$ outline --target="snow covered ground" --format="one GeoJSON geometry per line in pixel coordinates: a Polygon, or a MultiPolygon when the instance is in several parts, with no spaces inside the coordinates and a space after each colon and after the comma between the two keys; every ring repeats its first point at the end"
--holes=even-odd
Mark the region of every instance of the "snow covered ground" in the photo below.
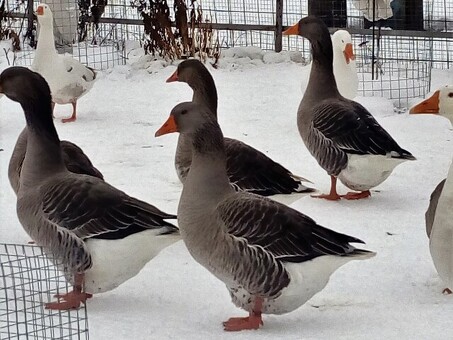
{"type": "MultiPolygon", "coordinates": [[[[445,177],[451,160],[453,147],[451,126],[446,119],[426,115],[412,116],[394,113],[392,103],[384,98],[361,98],[357,100],[367,107],[396,140],[419,159],[415,162],[407,162],[397,167],[391,177],[372,192],[372,197],[366,200],[331,202],[305,197],[293,198],[292,206],[329,228],[356,236],[366,241],[366,249],[377,251],[377,256],[371,260],[351,262],[336,272],[325,289],[296,311],[283,316],[264,316],[264,325],[260,330],[236,334],[224,333],[220,322],[232,316],[246,315],[244,311],[235,308],[224,285],[193,260],[181,241],[168,248],[146,266],[141,273],[114,291],[96,296],[88,302],[90,339],[350,339],[360,337],[371,339],[443,339],[451,337],[451,318],[453,311],[453,296],[441,295],[443,285],[434,269],[429,252],[424,222],[424,216],[430,194],[439,181],[445,177]]],[[[58,118],[54,121],[61,138],[77,143],[103,173],[109,183],[168,212],[175,212],[182,187],[177,178],[173,164],[177,134],[155,138],[154,133],[166,119],[173,105],[191,99],[191,89],[184,83],[165,84],[165,79],[175,70],[175,66],[164,67],[159,63],[151,63],[144,66],[125,66],[101,73],[95,87],[78,103],[79,117],[76,123],[62,124],[58,118]]],[[[289,61],[289,57],[267,58],[276,62],[266,64],[233,58],[222,63],[220,68],[212,71],[219,92],[219,121],[225,135],[239,139],[261,150],[294,172],[312,180],[318,189],[325,192],[329,189],[330,179],[307,151],[298,133],[296,125],[296,111],[302,95],[299,84],[308,76],[306,67],[289,61]]],[[[0,228],[0,242],[26,243],[29,239],[18,222],[15,210],[15,197],[7,180],[7,164],[18,134],[24,126],[24,117],[19,105],[3,97],[0,101],[0,150],[0,228]]],[[[453,72],[434,70],[433,75],[433,88],[453,81],[453,72]]],[[[56,106],[56,117],[70,116],[71,106],[56,106]]],[[[339,186],[340,194],[347,189],[339,186]]],[[[4,61],[0,69],[7,67],[4,61]]]]}

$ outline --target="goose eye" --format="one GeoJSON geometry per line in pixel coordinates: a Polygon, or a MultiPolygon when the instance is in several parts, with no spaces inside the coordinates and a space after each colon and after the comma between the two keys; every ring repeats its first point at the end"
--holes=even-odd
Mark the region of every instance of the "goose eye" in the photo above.
{"type": "Polygon", "coordinates": [[[184,109],[181,113],[181,115],[184,115],[188,113],[188,110],[184,109]]]}
{"type": "Polygon", "coordinates": [[[453,98],[453,92],[450,92],[448,95],[448,97],[453,98]]]}

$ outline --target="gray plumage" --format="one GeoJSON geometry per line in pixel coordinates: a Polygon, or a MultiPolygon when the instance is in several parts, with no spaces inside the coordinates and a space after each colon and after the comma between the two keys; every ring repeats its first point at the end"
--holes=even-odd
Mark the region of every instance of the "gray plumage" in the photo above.
{"type": "Polygon", "coordinates": [[[321,166],[330,176],[338,177],[348,187],[354,190],[367,190],[379,184],[389,176],[395,166],[406,160],[416,160],[409,151],[402,149],[388,133],[363,106],[358,103],[342,97],[338,91],[333,71],[333,56],[332,43],[328,29],[321,19],[309,15],[298,22],[298,34],[308,39],[312,47],[313,61],[308,85],[298,109],[297,118],[297,123],[300,134],[307,148],[321,166]],[[339,174],[347,168],[352,157],[371,160],[374,156],[385,156],[386,162],[379,162],[383,168],[375,171],[365,182],[366,175],[359,172],[373,172],[374,165],[362,161],[360,165],[353,165],[355,174],[347,173],[343,177],[339,174]],[[355,183],[358,176],[362,182],[355,183]],[[363,164],[368,164],[366,169],[363,164]]]}
{"type": "MultiPolygon", "coordinates": [[[[261,196],[241,191],[237,192],[230,186],[226,169],[226,153],[223,135],[215,118],[206,107],[191,102],[180,104],[173,109],[170,119],[174,119],[178,130],[192,145],[192,163],[184,185],[178,209],[178,221],[184,241],[190,253],[196,260],[227,285],[234,303],[251,312],[254,298],[264,298],[262,313],[284,313],[295,309],[324,287],[331,273],[341,265],[352,259],[372,257],[374,253],[354,248],[349,242],[364,243],[359,239],[324,228],[307,216],[282,204],[261,196]],[[313,261],[327,255],[333,261],[326,266],[320,265],[320,284],[316,283],[318,273],[313,274],[316,278],[307,278],[303,274],[306,286],[292,287],[299,281],[289,274],[297,264],[311,266],[313,261]],[[304,291],[286,303],[284,290],[304,291]]],[[[157,136],[163,133],[160,129],[157,136]]]]}
{"type": "MultiPolygon", "coordinates": [[[[78,146],[68,141],[61,141],[60,144],[62,150],[63,160],[67,169],[71,172],[81,174],[85,174],[103,179],[102,173],[94,167],[90,160],[78,146]]],[[[15,145],[9,164],[8,171],[8,176],[11,186],[16,194],[18,193],[20,180],[20,174],[25,155],[27,144],[27,130],[25,127],[20,134],[15,145]]]]}
{"type": "MultiPolygon", "coordinates": [[[[228,138],[224,138],[227,160],[227,173],[230,181],[235,189],[242,190],[264,196],[279,194],[289,194],[297,192],[313,192],[314,190],[302,184],[306,179],[293,174],[288,170],[258,150],[238,140],[228,138]]],[[[189,59],[180,63],[176,72],[178,81],[186,82],[193,90],[193,97],[192,101],[207,106],[212,114],[217,118],[217,93],[214,80],[208,70],[199,60],[189,59]]],[[[175,165],[180,181],[184,182],[191,164],[191,144],[184,136],[180,134],[175,159],[175,165]]]]}
{"type": "Polygon", "coordinates": [[[428,208],[425,214],[426,230],[426,232],[429,239],[433,225],[437,207],[439,199],[442,193],[442,191],[446,181],[446,179],[444,179],[438,184],[432,193],[430,197],[430,200],[428,208]]]}
{"type": "MultiPolygon", "coordinates": [[[[93,239],[122,240],[131,235],[151,230],[156,237],[162,237],[160,243],[166,244],[165,235],[178,233],[178,228],[164,219],[176,219],[175,215],[168,214],[147,203],[131,197],[96,177],[69,172],[65,165],[63,153],[52,117],[50,88],[42,76],[23,67],[10,67],[0,74],[0,90],[9,98],[20,103],[24,111],[27,124],[27,136],[26,151],[20,174],[19,187],[17,194],[17,212],[19,220],[27,233],[38,245],[42,246],[63,263],[63,267],[70,273],[83,273],[93,266],[92,255],[88,248],[88,243],[93,239]]],[[[148,261],[154,254],[141,255],[136,247],[121,255],[126,258],[145,256],[148,261]]],[[[137,261],[134,276],[147,261],[137,261]]],[[[130,277],[126,277],[120,282],[115,282],[112,287],[117,285],[130,277]]],[[[120,271],[126,272],[131,268],[123,267],[120,271]]]]}

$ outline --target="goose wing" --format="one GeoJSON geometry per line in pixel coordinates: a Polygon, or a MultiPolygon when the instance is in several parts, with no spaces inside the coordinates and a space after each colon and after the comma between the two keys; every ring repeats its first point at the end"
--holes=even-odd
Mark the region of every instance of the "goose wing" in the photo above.
{"type": "Polygon", "coordinates": [[[389,134],[361,104],[346,99],[340,100],[336,99],[334,100],[327,100],[322,102],[315,108],[312,123],[312,129],[315,135],[331,148],[337,148],[346,153],[363,155],[367,154],[374,155],[384,155],[391,153],[392,157],[399,158],[415,159],[408,151],[401,148],[389,134]]]}
{"type": "Polygon", "coordinates": [[[69,230],[82,239],[99,236],[101,238],[120,238],[136,232],[148,229],[161,229],[162,234],[177,232],[178,228],[163,219],[175,219],[175,215],[166,214],[150,204],[131,197],[97,178],[84,175],[75,175],[69,174],[41,188],[42,209],[46,218],[52,223],[69,230]]]}
{"type": "Polygon", "coordinates": [[[70,172],[80,174],[84,174],[103,179],[103,175],[92,163],[88,157],[81,148],[74,144],[68,141],[61,141],[60,144],[62,151],[63,159],[66,167],[70,172]]]}
{"type": "Polygon", "coordinates": [[[263,153],[244,143],[235,139],[225,138],[225,143],[227,158],[227,171],[230,181],[236,188],[263,196],[279,194],[289,194],[293,192],[310,192],[314,190],[302,185],[302,181],[308,181],[303,178],[294,175],[288,170],[268,157],[263,153]]]}
{"type": "Polygon", "coordinates": [[[260,246],[276,258],[287,262],[300,262],[309,260],[322,255],[347,255],[354,252],[355,248],[348,243],[353,242],[363,243],[362,240],[330,230],[319,225],[309,217],[297,211],[277,202],[255,195],[239,193],[233,197],[225,199],[217,208],[218,217],[228,233],[236,237],[246,239],[249,245],[260,246]]]}

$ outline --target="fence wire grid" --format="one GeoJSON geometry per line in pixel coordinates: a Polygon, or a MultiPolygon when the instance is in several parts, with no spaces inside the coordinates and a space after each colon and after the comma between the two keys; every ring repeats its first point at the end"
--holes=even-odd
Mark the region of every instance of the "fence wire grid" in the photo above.
{"type": "Polygon", "coordinates": [[[47,257],[41,247],[29,245],[9,244],[0,244],[0,340],[45,339],[89,340],[87,310],[85,304],[79,310],[62,311],[45,309],[45,303],[55,300],[54,294],[64,294],[71,290],[64,277],[57,268],[58,264],[54,259],[47,257]]]}

